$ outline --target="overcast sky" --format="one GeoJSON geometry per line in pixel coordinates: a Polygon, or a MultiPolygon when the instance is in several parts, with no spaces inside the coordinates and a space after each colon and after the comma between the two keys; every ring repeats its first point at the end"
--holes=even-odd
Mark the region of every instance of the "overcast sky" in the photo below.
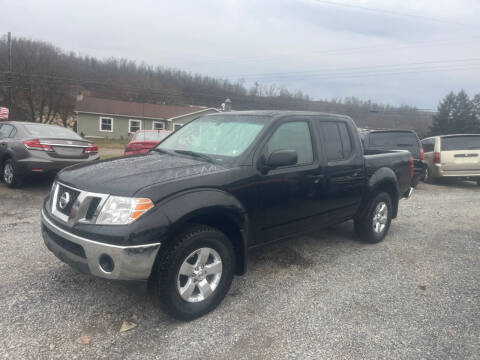
{"type": "Polygon", "coordinates": [[[2,12],[1,33],[11,31],[13,35],[48,41],[66,50],[104,58],[113,56],[235,80],[243,78],[248,85],[254,82],[279,84],[291,90],[301,89],[316,99],[356,97],[394,105],[407,104],[427,109],[436,108],[439,100],[451,90],[457,91],[463,87],[470,94],[480,93],[480,0],[210,0],[130,1],[84,0],[80,1],[58,0],[0,0],[2,12]]]}

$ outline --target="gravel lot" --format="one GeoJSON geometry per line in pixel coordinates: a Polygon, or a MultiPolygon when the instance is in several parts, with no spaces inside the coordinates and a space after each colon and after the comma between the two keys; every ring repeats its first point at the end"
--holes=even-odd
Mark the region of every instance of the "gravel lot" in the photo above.
{"type": "Polygon", "coordinates": [[[248,274],[235,278],[230,293],[217,310],[203,318],[187,323],[172,320],[153,306],[144,286],[107,281],[80,274],[58,260],[44,247],[39,228],[39,208],[50,187],[48,179],[37,184],[32,182],[23,189],[12,191],[0,183],[0,357],[15,359],[34,358],[107,359],[126,358],[145,359],[214,358],[219,359],[338,358],[342,359],[381,358],[441,359],[446,358],[480,358],[480,187],[468,182],[433,185],[420,184],[412,199],[401,202],[398,220],[393,221],[389,236],[382,244],[366,245],[356,241],[351,222],[308,236],[271,246],[251,253],[248,274]],[[122,322],[134,316],[138,327],[120,334],[122,322]],[[87,335],[92,337],[88,345],[77,344],[77,339],[87,335]]]}

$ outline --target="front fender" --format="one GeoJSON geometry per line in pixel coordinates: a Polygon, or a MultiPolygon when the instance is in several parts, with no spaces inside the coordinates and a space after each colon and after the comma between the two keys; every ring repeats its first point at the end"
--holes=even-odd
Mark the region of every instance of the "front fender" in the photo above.
{"type": "Polygon", "coordinates": [[[232,195],[224,191],[217,189],[204,188],[202,189],[196,189],[180,193],[164,200],[158,204],[169,220],[171,225],[167,233],[166,239],[173,238],[174,234],[178,233],[188,222],[197,222],[198,220],[202,223],[216,227],[225,232],[231,239],[238,258],[237,269],[237,274],[243,274],[246,270],[247,249],[250,236],[250,224],[248,215],[240,201],[232,195]],[[231,228],[236,228],[230,234],[231,228]]]}

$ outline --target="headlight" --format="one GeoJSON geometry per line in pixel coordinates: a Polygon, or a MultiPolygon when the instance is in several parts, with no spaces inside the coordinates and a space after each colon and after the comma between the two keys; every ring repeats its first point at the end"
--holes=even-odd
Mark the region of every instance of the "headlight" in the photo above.
{"type": "Polygon", "coordinates": [[[149,210],[154,207],[154,206],[151,200],[147,198],[135,198],[114,196],[110,196],[103,206],[97,219],[96,224],[109,225],[125,225],[133,222],[149,210]]]}

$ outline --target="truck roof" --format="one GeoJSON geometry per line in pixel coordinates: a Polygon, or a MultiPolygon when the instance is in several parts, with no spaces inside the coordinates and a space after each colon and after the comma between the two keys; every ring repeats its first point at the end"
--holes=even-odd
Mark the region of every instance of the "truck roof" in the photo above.
{"type": "Polygon", "coordinates": [[[265,116],[276,117],[297,115],[312,116],[322,116],[330,118],[349,119],[351,118],[347,116],[339,114],[321,112],[305,111],[282,110],[249,110],[245,111],[241,111],[223,112],[206,115],[209,116],[232,116],[236,115],[259,116],[265,116]]]}

